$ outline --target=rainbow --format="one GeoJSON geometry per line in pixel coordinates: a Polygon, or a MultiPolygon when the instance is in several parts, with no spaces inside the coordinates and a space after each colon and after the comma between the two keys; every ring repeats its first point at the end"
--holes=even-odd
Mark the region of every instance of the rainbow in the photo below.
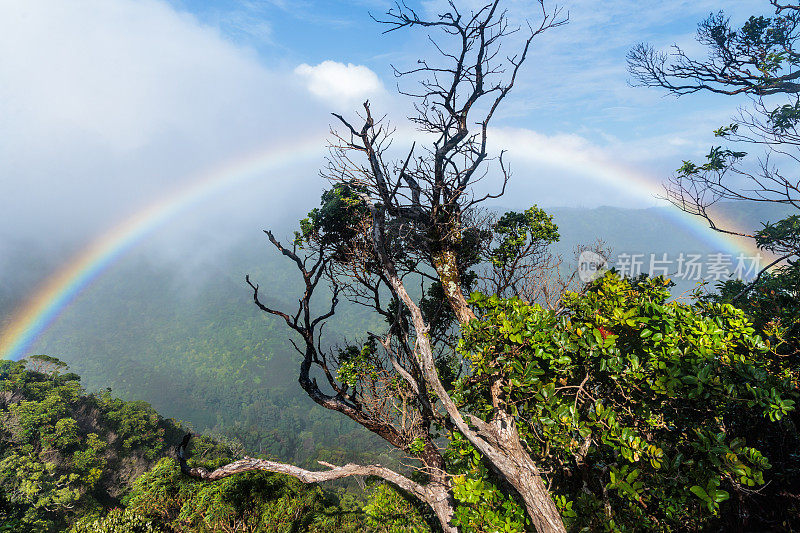
{"type": "MultiPolygon", "coordinates": [[[[493,132],[493,140],[499,146],[524,146],[525,150],[513,150],[513,161],[529,161],[589,177],[598,182],[606,184],[650,200],[663,196],[664,191],[660,184],[660,179],[616,162],[597,148],[586,146],[584,141],[570,142],[571,137],[567,136],[566,140],[559,140],[530,131],[512,128],[503,128],[493,132]]],[[[718,232],[710,229],[702,219],[675,208],[666,211],[676,225],[686,228],[698,239],[721,251],[753,257],[759,255],[765,258],[773,257],[768,253],[758,249],[752,239],[718,232]]],[[[715,219],[723,228],[738,228],[736,223],[720,215],[715,219]]]]}
{"type": "Polygon", "coordinates": [[[0,359],[16,360],[25,355],[33,343],[58,317],[73,300],[117,260],[155,230],[182,213],[223,192],[291,163],[323,156],[325,152],[324,138],[315,138],[279,146],[256,152],[214,170],[195,180],[188,186],[177,190],[152,203],[98,238],[69,262],[66,266],[50,277],[12,317],[0,336],[0,359]]]}
{"type": "MultiPolygon", "coordinates": [[[[254,179],[287,164],[323,155],[325,144],[321,139],[316,138],[289,145],[284,145],[257,152],[206,174],[194,181],[187,187],[177,190],[148,206],[106,233],[92,243],[61,270],[49,278],[21,308],[13,315],[0,336],[0,359],[16,360],[24,356],[38,337],[50,326],[75,298],[116,261],[150,234],[173,218],[224,191],[254,179]]],[[[512,145],[519,145],[520,140],[526,144],[525,150],[513,150],[513,159],[543,164],[578,173],[629,191],[634,190],[643,197],[651,199],[660,192],[657,181],[584,148],[564,145],[534,134],[520,139],[518,131],[498,130],[495,139],[501,147],[505,136],[513,135],[512,145]]],[[[737,238],[711,231],[699,220],[675,209],[673,215],[677,224],[691,229],[694,234],[710,244],[730,252],[754,255],[759,252],[748,239],[737,238]]]]}

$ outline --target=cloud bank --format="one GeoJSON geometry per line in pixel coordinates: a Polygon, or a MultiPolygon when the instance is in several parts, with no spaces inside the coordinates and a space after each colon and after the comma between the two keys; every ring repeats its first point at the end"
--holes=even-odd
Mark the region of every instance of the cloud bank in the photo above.
{"type": "MultiPolygon", "coordinates": [[[[159,0],[40,0],[0,3],[0,141],[3,174],[0,180],[0,253],[4,240],[75,241],[79,247],[159,198],[197,180],[212,168],[222,168],[248,155],[298,140],[316,139],[324,146],[332,109],[353,118],[364,98],[375,100],[375,114],[401,114],[408,102],[389,94],[376,72],[365,66],[332,59],[315,64],[269,67],[254,50],[235,42],[218,27],[207,25],[159,0]]],[[[567,205],[624,204],[638,199],[615,193],[614,186],[573,169],[569,175],[551,159],[524,156],[533,152],[572,153],[606,151],[608,157],[636,163],[666,144],[645,138],[638,144],[612,139],[603,143],[585,130],[568,137],[543,128],[535,134],[535,119],[515,133],[493,139],[494,153],[509,148],[508,159],[514,166],[520,204],[567,205]]],[[[212,217],[226,218],[225,231],[234,231],[231,222],[248,215],[260,221],[253,231],[316,205],[322,183],[316,172],[322,160],[293,166],[272,174],[195,209],[196,222],[219,230],[212,217]]],[[[532,92],[523,81],[518,88],[520,99],[505,102],[510,115],[531,112],[525,101],[532,92]]],[[[541,74],[539,64],[532,60],[529,75],[541,74]]],[[[543,42],[545,50],[558,49],[557,42],[543,42]]],[[[395,123],[404,128],[403,116],[396,116],[395,123]]],[[[506,116],[497,121],[515,123],[506,116]]]]}
{"type": "MultiPolygon", "coordinates": [[[[215,167],[278,143],[317,135],[322,143],[327,119],[324,112],[285,71],[266,69],[253,51],[230,43],[215,29],[156,0],[106,0],[0,2],[0,116],[4,117],[0,138],[0,157],[4,166],[0,187],[0,234],[55,239],[72,235],[89,236],[215,167]]],[[[297,185],[285,176],[265,176],[278,205],[281,195],[297,185]]]]}

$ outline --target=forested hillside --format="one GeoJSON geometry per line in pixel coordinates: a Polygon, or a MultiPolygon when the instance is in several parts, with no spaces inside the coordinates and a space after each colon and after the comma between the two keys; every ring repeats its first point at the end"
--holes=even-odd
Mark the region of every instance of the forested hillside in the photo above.
{"type": "MultiPolygon", "coordinates": [[[[164,419],[145,402],[126,402],[115,398],[109,390],[88,395],[80,385],[80,378],[54,357],[36,356],[21,362],[0,361],[0,531],[5,532],[140,533],[180,531],[311,531],[324,532],[382,530],[394,524],[398,531],[409,525],[426,528],[421,515],[394,491],[383,484],[327,491],[278,474],[254,473],[210,483],[194,481],[182,475],[173,450],[186,431],[173,421],[164,419]]],[[[192,440],[193,463],[212,468],[239,456],[243,450],[197,435],[192,440]]]]}
{"type": "MultiPolygon", "coordinates": [[[[292,377],[297,363],[289,338],[276,322],[257,311],[243,285],[243,264],[252,265],[275,290],[271,302],[289,307],[296,286],[284,264],[274,259],[264,264],[246,251],[204,271],[197,286],[171,274],[168,268],[158,268],[140,258],[100,281],[76,306],[77,313],[68,312],[36,350],[57,354],[81,374],[89,390],[110,387],[127,399],[145,399],[165,414],[184,421],[200,431],[223,432],[240,440],[248,449],[303,463],[316,454],[318,444],[354,451],[374,450],[374,442],[362,431],[354,438],[355,426],[346,420],[331,417],[308,400],[292,377]]],[[[364,315],[354,307],[349,317],[331,326],[354,332],[364,315]]]]}

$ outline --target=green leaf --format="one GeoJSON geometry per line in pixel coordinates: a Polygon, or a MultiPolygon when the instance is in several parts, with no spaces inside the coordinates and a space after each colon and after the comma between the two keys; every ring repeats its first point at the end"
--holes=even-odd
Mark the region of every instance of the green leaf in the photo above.
{"type": "Polygon", "coordinates": [[[690,487],[690,491],[702,500],[706,502],[712,501],[707,492],[701,487],[697,485],[690,487]]]}

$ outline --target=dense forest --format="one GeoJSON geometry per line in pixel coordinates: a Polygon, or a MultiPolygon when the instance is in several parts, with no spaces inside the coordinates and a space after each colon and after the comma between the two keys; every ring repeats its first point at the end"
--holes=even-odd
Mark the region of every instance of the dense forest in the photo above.
{"type": "MultiPolygon", "coordinates": [[[[422,515],[403,497],[381,482],[353,488],[342,486],[325,491],[275,473],[252,473],[211,483],[198,482],[182,475],[173,450],[187,431],[176,423],[162,418],[145,402],[125,402],[114,397],[109,390],[87,395],[80,384],[80,377],[69,371],[64,363],[49,356],[35,356],[20,362],[3,361],[0,365],[0,531],[47,532],[51,531],[137,533],[177,531],[312,531],[405,530],[407,525],[426,530],[422,515]]],[[[192,451],[202,465],[212,468],[236,457],[243,449],[240,443],[226,442],[201,436],[193,438],[192,451]]]]}
{"type": "Polygon", "coordinates": [[[450,1],[437,16],[399,3],[375,21],[387,32],[420,32],[431,46],[430,56],[395,74],[414,111],[409,121],[428,136],[396,155],[394,127],[366,101],[352,114],[334,114],[319,201],[297,225],[266,228],[262,244],[271,255],[238,253],[183,283],[153,264],[138,263],[83,296],[87,312],[67,315],[40,342],[48,354],[0,363],[0,531],[401,531],[565,533],[569,531],[797,531],[800,522],[800,185],[795,178],[799,135],[800,5],[768,0],[772,16],[752,16],[737,28],[721,11],[698,25],[697,42],[709,54],[702,60],[676,46],[668,53],[645,43],[631,46],[627,60],[633,83],[687,98],[700,91],[720,98],[747,95],[751,106],[712,133],[720,144],[696,161],[686,160],[665,183],[664,200],[718,233],[746,240],[768,259],[748,277],[717,276],[712,283],[670,279],[670,273],[631,272],[607,260],[613,252],[678,253],[695,243],[679,232],[665,232],[664,211],[546,210],[534,204],[500,208],[511,173],[503,152],[490,153],[491,126],[528,62],[530,47],[568,22],[567,13],[540,0],[538,19],[517,28],[500,0],[465,9],[450,1]],[[479,184],[492,170],[499,190],[487,192],[479,184]],[[86,389],[61,355],[92,385],[86,389]]]}

